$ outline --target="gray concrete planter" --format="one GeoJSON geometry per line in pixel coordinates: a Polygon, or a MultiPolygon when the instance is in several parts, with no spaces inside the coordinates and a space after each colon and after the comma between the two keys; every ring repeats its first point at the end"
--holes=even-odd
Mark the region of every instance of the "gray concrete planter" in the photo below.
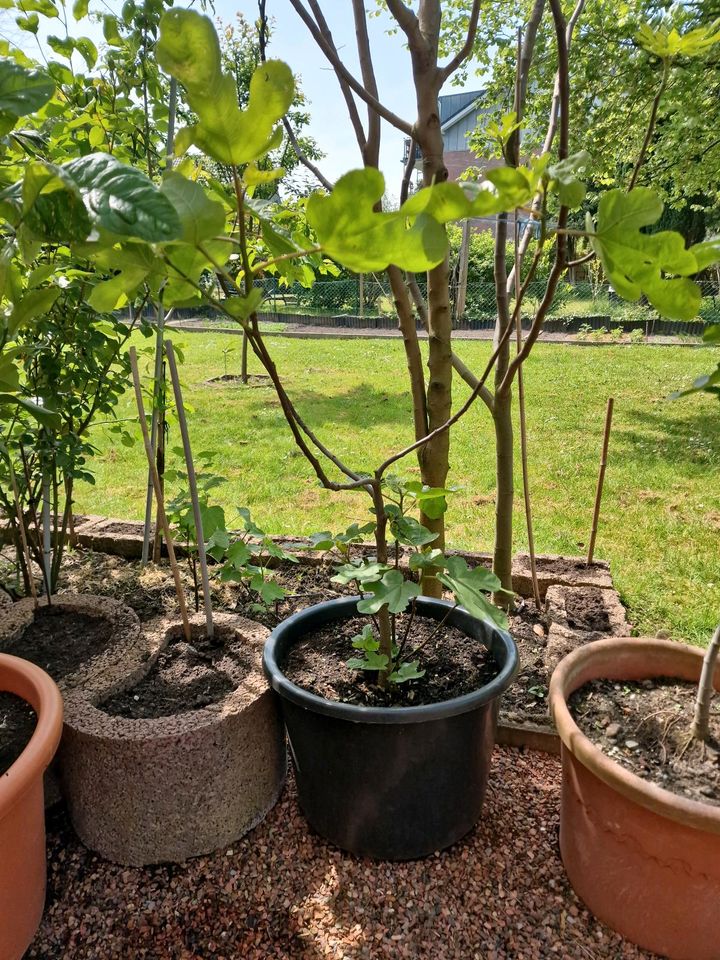
{"type": "MultiPolygon", "coordinates": [[[[155,719],[130,719],[104,713],[101,703],[108,697],[86,698],[77,691],[67,699],[65,733],[61,749],[63,788],[73,825],[83,842],[106,858],[133,866],[169,861],[179,862],[231,844],[263,819],[279,797],[286,775],[285,737],[274,694],[269,689],[262,674],[261,655],[268,631],[257,623],[230,615],[215,615],[216,631],[234,634],[248,652],[252,666],[239,684],[222,701],[207,707],[155,719]]],[[[157,628],[160,649],[178,629],[178,624],[164,621],[157,628]]],[[[194,617],[193,630],[204,632],[204,617],[194,617]]]]}
{"type": "MultiPolygon", "coordinates": [[[[53,677],[64,695],[80,687],[88,697],[116,689],[122,684],[132,683],[146,672],[148,662],[157,650],[157,643],[152,637],[144,635],[138,617],[131,608],[117,600],[92,594],[65,593],[52,596],[52,606],[65,612],[78,614],[107,621],[111,628],[111,637],[98,654],[87,659],[74,670],[61,678],[53,677]]],[[[34,603],[32,598],[26,598],[0,610],[0,651],[14,653],[13,646],[34,620],[34,603]]],[[[38,602],[41,608],[48,606],[47,597],[41,597],[38,602]]],[[[41,668],[46,669],[46,665],[38,664],[41,668]]]]}
{"type": "MultiPolygon", "coordinates": [[[[110,637],[101,651],[83,661],[76,669],[62,677],[53,677],[65,699],[76,689],[82,691],[82,695],[90,698],[111,693],[125,685],[134,683],[144,675],[159,646],[158,638],[143,633],[139,619],[133,610],[118,600],[90,594],[66,593],[52,596],[52,606],[67,613],[74,613],[107,621],[111,628],[110,637]]],[[[23,655],[13,647],[34,619],[35,609],[33,598],[26,598],[0,608],[0,652],[23,655]]],[[[62,799],[60,750],[45,774],[44,787],[45,805],[49,808],[62,799]]],[[[42,608],[47,607],[47,597],[41,597],[38,604],[42,608]]],[[[47,664],[39,663],[39,667],[47,670],[47,664]]],[[[68,731],[64,726],[63,738],[68,731]]]]}

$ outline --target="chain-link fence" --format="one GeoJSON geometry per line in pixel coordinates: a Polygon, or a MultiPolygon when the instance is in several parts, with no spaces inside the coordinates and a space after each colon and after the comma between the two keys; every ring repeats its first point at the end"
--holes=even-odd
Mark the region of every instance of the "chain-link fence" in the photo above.
{"type": "MultiPolygon", "coordinates": [[[[720,322],[720,284],[713,281],[701,281],[702,301],[697,319],[687,322],[663,320],[647,302],[629,303],[619,298],[610,286],[583,281],[573,282],[561,281],[544,326],[547,333],[569,333],[588,337],[637,332],[645,336],[658,335],[700,337],[708,324],[720,322]]],[[[397,329],[397,321],[392,293],[387,279],[373,275],[316,282],[311,288],[300,285],[283,286],[274,278],[266,278],[255,283],[264,292],[259,314],[262,322],[329,328],[397,329]]],[[[458,289],[452,289],[453,322],[456,328],[466,330],[493,330],[495,323],[496,297],[494,283],[467,283],[464,308],[458,302],[458,289]]],[[[523,326],[527,329],[544,293],[544,281],[530,283],[524,299],[523,326]]],[[[211,308],[201,308],[176,311],[176,317],[184,319],[192,317],[225,326],[229,322],[211,308]]],[[[425,277],[417,279],[422,298],[426,296],[425,277]]],[[[422,326],[418,315],[417,326],[422,326]]]]}
{"type": "MultiPolygon", "coordinates": [[[[392,294],[387,279],[365,277],[316,282],[310,289],[297,284],[285,288],[271,278],[258,282],[264,293],[261,314],[265,320],[328,327],[397,328],[397,322],[392,294]]],[[[700,282],[703,296],[698,319],[688,322],[662,320],[650,305],[642,302],[630,303],[620,299],[609,286],[582,281],[560,283],[545,325],[546,331],[573,333],[620,329],[629,332],[638,328],[646,335],[660,334],[700,336],[708,323],[720,323],[720,284],[710,281],[700,282]]],[[[494,329],[496,300],[494,283],[468,283],[463,311],[458,315],[458,288],[451,291],[454,322],[458,329],[494,329]]],[[[527,328],[544,293],[545,283],[540,281],[530,284],[524,299],[523,322],[527,328]]],[[[418,282],[422,296],[427,294],[423,280],[418,282]]]]}

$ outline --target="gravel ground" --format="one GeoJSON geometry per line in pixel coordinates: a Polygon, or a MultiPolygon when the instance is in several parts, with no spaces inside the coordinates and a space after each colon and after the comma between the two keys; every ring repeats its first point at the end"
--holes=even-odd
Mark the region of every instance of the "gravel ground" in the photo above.
{"type": "Polygon", "coordinates": [[[341,853],[310,833],[298,807],[292,780],[266,821],[230,849],[177,866],[131,869],[111,864],[86,851],[68,828],[62,813],[55,814],[48,836],[50,862],[48,904],[42,927],[27,957],[37,960],[220,960],[285,958],[299,960],[384,958],[422,960],[602,960],[650,960],[651,955],[628,944],[592,918],[572,893],[563,871],[557,844],[560,765],[557,759],[537,753],[498,748],[483,821],[476,830],[449,851],[426,860],[400,864],[377,863],[341,853]]]}

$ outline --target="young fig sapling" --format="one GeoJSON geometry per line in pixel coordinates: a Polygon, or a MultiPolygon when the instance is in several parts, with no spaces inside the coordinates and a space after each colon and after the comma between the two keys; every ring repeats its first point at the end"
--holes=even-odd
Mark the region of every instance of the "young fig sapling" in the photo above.
{"type": "MultiPolygon", "coordinates": [[[[505,613],[493,604],[489,596],[500,589],[499,579],[490,571],[482,567],[471,569],[463,557],[446,555],[432,546],[438,535],[424,527],[412,513],[420,510],[424,515],[445,512],[450,489],[424,487],[419,481],[407,481],[388,476],[383,487],[385,515],[388,519],[387,527],[392,544],[393,563],[382,563],[375,557],[361,557],[339,564],[332,582],[344,585],[354,585],[361,597],[357,605],[358,612],[372,617],[373,622],[365,625],[361,633],[351,639],[357,654],[345,663],[350,670],[376,673],[389,686],[421,678],[426,673],[421,664],[421,652],[443,628],[453,610],[461,605],[478,618],[504,629],[508,626],[505,613]],[[416,599],[421,593],[420,578],[430,568],[454,597],[455,603],[422,644],[414,643],[412,629],[416,614],[416,599]],[[391,643],[389,652],[382,648],[377,616],[384,610],[389,614],[391,643]],[[405,628],[400,631],[398,617],[405,613],[405,628]],[[406,561],[409,571],[408,577],[402,568],[406,561]]],[[[350,531],[360,529],[356,523],[350,531]]]]}

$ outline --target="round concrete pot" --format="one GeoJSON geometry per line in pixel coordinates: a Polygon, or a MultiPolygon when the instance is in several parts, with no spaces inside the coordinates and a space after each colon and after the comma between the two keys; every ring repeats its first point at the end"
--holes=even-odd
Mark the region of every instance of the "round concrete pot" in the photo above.
{"type": "MultiPolygon", "coordinates": [[[[79,690],[67,697],[65,731],[60,752],[63,790],[73,825],[84,844],[112,861],[138,866],[167,861],[179,862],[231,844],[258,823],[275,803],[284,783],[286,771],[285,739],[275,700],[262,675],[261,654],[268,631],[259,624],[235,616],[215,614],[216,633],[231,633],[244,644],[251,667],[244,678],[223,700],[208,707],[156,719],[129,719],[104,713],[98,696],[89,701],[79,690]]],[[[158,631],[161,649],[179,630],[179,624],[165,621],[158,631]]],[[[205,635],[205,617],[192,618],[193,634],[205,635]]]]}
{"type": "MultiPolygon", "coordinates": [[[[629,681],[666,677],[697,683],[701,674],[702,650],[667,641],[631,638],[596,641],[580,648],[561,661],[553,675],[549,695],[551,712],[562,741],[562,786],[560,844],[563,861],[572,886],[594,915],[637,945],[674,960],[719,960],[720,946],[720,808],[678,796],[640,778],[609,758],[578,729],[566,704],[571,694],[593,679],[629,681]]],[[[715,690],[720,689],[720,669],[715,677],[715,690]]]]}
{"type": "MultiPolygon", "coordinates": [[[[52,607],[67,612],[107,620],[112,628],[111,638],[102,651],[88,659],[72,672],[56,681],[64,694],[79,686],[89,696],[104,692],[143,674],[146,663],[154,651],[153,645],[143,633],[139,619],[131,608],[117,600],[92,594],[65,593],[52,596],[52,607]]],[[[24,598],[0,613],[0,650],[9,650],[33,621],[36,607],[32,598],[24,598]]],[[[39,597],[39,607],[48,607],[47,597],[39,597]]]]}
{"type": "Polygon", "coordinates": [[[43,775],[57,748],[62,728],[63,704],[59,689],[49,676],[36,666],[13,656],[0,654],[0,691],[15,694],[30,704],[38,715],[36,728],[24,751],[0,779],[0,959],[5,960],[19,960],[29,945],[39,925],[44,905],[46,876],[45,825],[43,793],[43,775]]]}
{"type": "MultiPolygon", "coordinates": [[[[75,670],[55,680],[64,696],[76,689],[80,689],[84,697],[106,696],[140,679],[159,646],[159,639],[151,634],[144,633],[137,615],[130,607],[117,600],[92,594],[65,593],[52,596],[52,606],[63,611],[103,619],[110,623],[112,630],[110,640],[98,654],[87,659],[75,670]]],[[[33,621],[36,607],[32,598],[25,598],[0,611],[0,650],[13,650],[13,645],[33,621]]],[[[45,779],[45,803],[48,808],[61,799],[59,760],[59,756],[47,771],[45,779]]],[[[48,607],[47,597],[40,597],[39,607],[48,607]]]]}
{"type": "Polygon", "coordinates": [[[292,646],[324,625],[357,616],[357,597],[348,597],[315,605],[290,617],[274,630],[264,652],[264,667],[272,685],[280,697],[296,774],[300,805],[312,828],[334,844],[357,855],[389,860],[406,860],[427,856],[456,842],[473,828],[480,816],[491,765],[499,701],[519,669],[517,648],[509,634],[480,621],[443,600],[417,598],[417,615],[447,622],[491,650],[501,670],[489,684],[469,694],[438,703],[406,707],[368,707],[326,700],[290,682],[281,669],[292,646]]]}

